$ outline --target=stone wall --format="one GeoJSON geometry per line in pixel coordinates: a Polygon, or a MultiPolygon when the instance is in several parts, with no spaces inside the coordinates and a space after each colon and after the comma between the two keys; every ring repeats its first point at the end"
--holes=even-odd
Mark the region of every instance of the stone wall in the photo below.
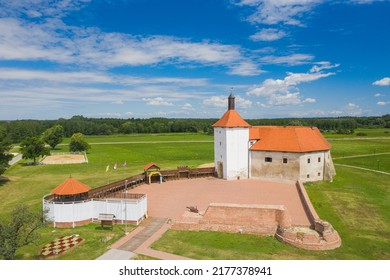
{"type": "Polygon", "coordinates": [[[320,219],[313,206],[301,182],[297,181],[296,185],[303,205],[311,223],[311,227],[304,227],[292,226],[291,222],[291,218],[287,209],[281,205],[251,205],[211,203],[204,213],[193,213],[188,211],[183,214],[182,219],[174,221],[171,228],[177,230],[206,231],[214,231],[255,234],[267,236],[274,236],[280,241],[289,244],[293,246],[310,250],[328,250],[338,248],[341,244],[341,240],[336,230],[334,230],[331,224],[320,219]]]}
{"type": "Polygon", "coordinates": [[[277,205],[247,205],[231,204],[211,203],[203,215],[202,214],[186,212],[182,219],[174,222],[172,228],[179,230],[193,230],[218,231],[238,233],[258,234],[269,236],[274,236],[279,226],[287,227],[291,227],[291,218],[287,211],[283,206],[277,205]]]}

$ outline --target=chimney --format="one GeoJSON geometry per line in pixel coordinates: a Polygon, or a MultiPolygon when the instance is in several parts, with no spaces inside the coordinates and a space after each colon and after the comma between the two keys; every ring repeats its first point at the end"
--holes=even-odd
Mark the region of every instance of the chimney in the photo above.
{"type": "Polygon", "coordinates": [[[233,94],[230,94],[228,98],[228,110],[235,110],[235,96],[234,98],[233,94]]]}

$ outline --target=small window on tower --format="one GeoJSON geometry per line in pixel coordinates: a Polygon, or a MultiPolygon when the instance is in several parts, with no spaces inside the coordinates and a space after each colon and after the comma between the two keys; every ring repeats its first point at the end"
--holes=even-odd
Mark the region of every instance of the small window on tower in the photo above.
{"type": "Polygon", "coordinates": [[[321,174],[322,173],[318,172],[318,176],[321,176],[321,174]]]}
{"type": "Polygon", "coordinates": [[[283,163],[286,164],[288,163],[288,159],[287,158],[283,158],[283,163]]]}
{"type": "Polygon", "coordinates": [[[311,161],[309,157],[307,160],[308,165],[309,164],[310,164],[311,161]]]}
{"type": "Polygon", "coordinates": [[[311,175],[307,174],[307,178],[310,178],[310,176],[311,175]]]}
{"type": "Polygon", "coordinates": [[[321,157],[318,157],[318,162],[321,162],[321,157]]]}
{"type": "Polygon", "coordinates": [[[265,162],[272,162],[272,157],[265,157],[265,162]]]}

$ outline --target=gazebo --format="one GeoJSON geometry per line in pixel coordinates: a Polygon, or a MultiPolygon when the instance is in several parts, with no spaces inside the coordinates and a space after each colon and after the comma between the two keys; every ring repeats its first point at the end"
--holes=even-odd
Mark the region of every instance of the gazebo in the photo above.
{"type": "Polygon", "coordinates": [[[87,198],[88,198],[88,192],[91,188],[87,185],[71,177],[64,182],[51,191],[51,194],[55,195],[54,196],[54,200],[57,201],[76,201],[83,200],[87,198]]]}

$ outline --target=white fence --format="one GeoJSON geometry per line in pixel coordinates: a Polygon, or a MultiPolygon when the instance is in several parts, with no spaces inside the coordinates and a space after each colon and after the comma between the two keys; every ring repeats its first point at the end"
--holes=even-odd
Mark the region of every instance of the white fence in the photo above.
{"type": "Polygon", "coordinates": [[[46,219],[54,224],[54,228],[58,223],[65,223],[72,224],[73,228],[78,222],[89,220],[97,220],[100,213],[115,215],[115,220],[120,223],[129,222],[134,222],[138,223],[147,213],[147,199],[146,195],[144,195],[138,199],[92,199],[83,201],[61,202],[43,199],[43,208],[46,214],[46,219]]]}

